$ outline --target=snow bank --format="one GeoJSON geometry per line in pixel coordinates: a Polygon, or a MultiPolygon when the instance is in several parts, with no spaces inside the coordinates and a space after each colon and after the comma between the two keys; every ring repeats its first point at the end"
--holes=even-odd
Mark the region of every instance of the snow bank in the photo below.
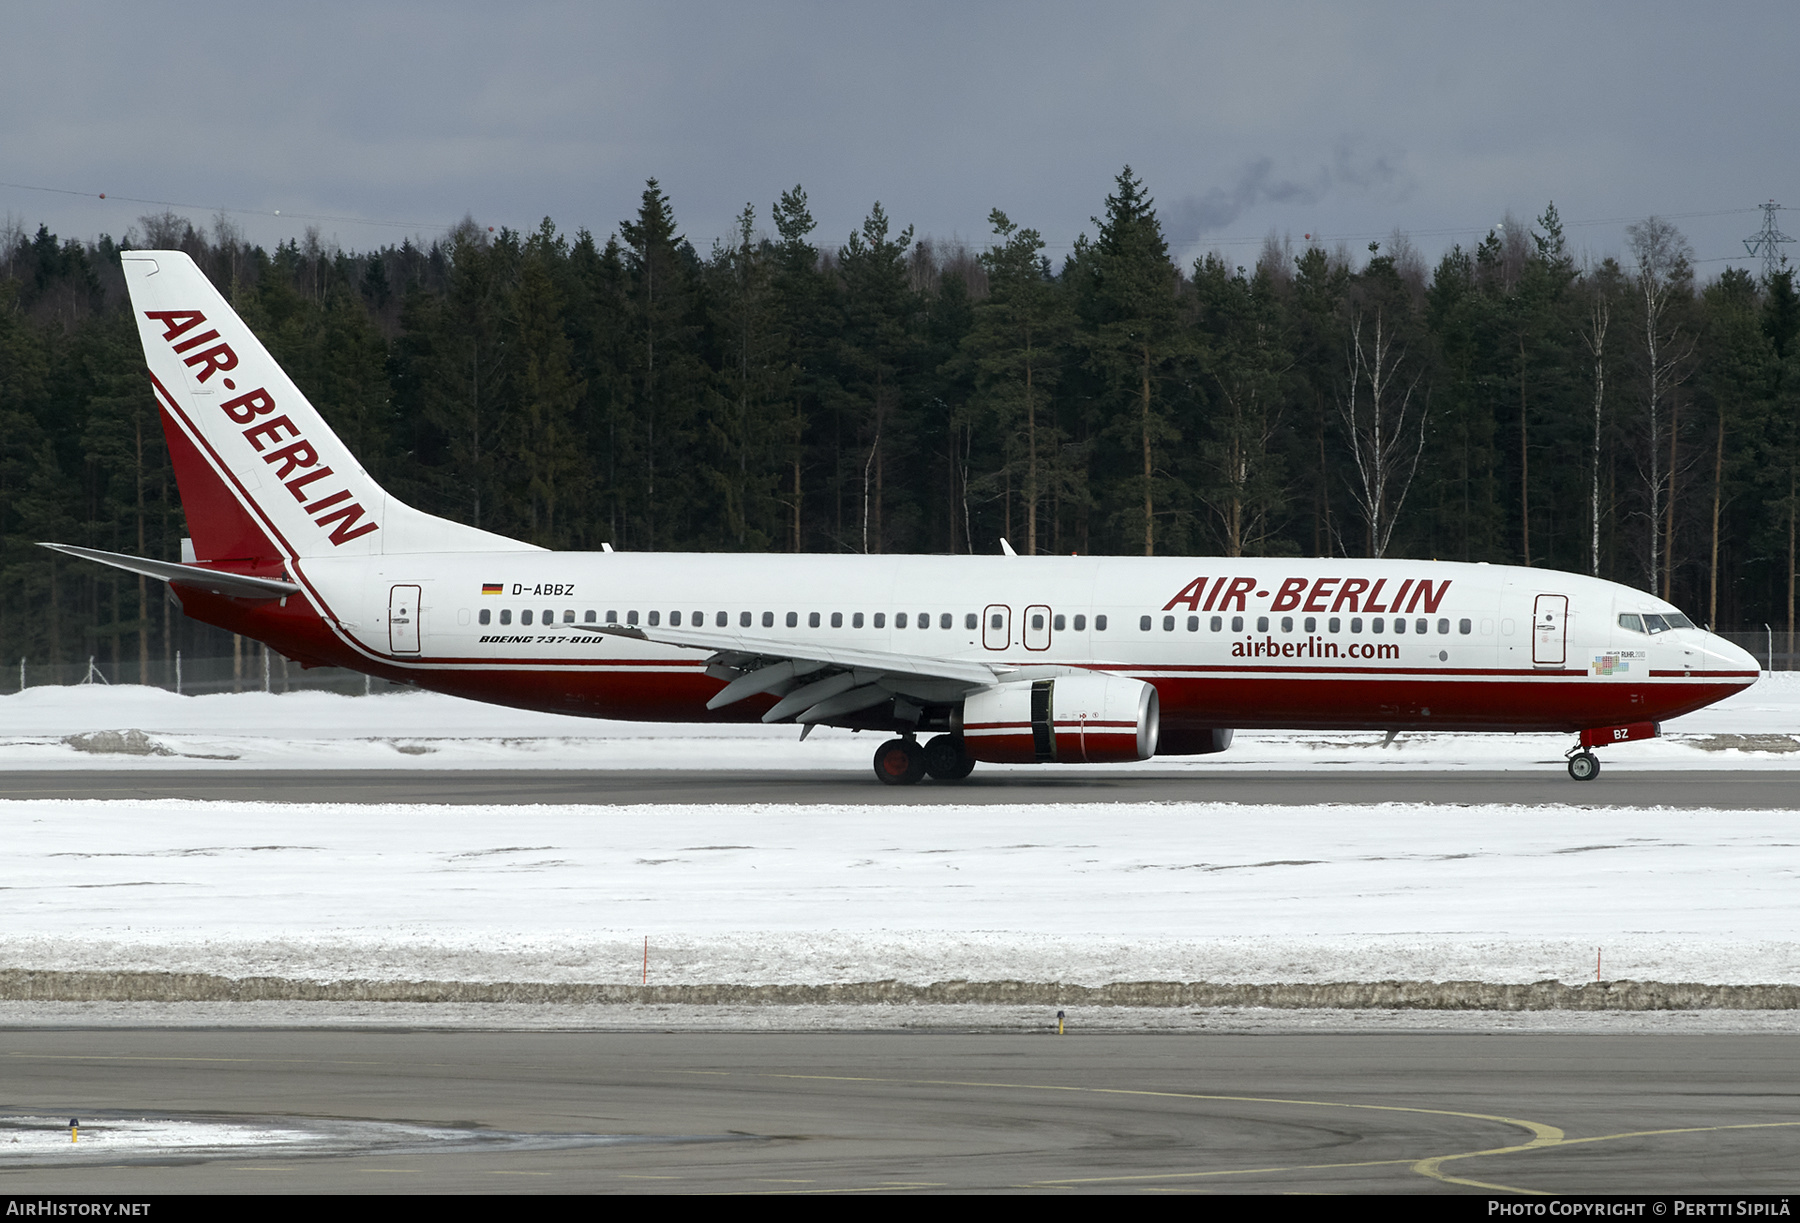
{"type": "MultiPolygon", "coordinates": [[[[161,689],[122,685],[33,688],[0,697],[0,768],[276,768],[316,764],[332,768],[431,769],[836,769],[866,772],[876,738],[825,728],[800,743],[796,728],[753,725],[698,726],[603,721],[520,711],[419,691],[355,697],[317,691],[179,696],[161,689]]],[[[1379,732],[1240,732],[1229,753],[1197,759],[1162,758],[1136,766],[1102,766],[1105,770],[1191,768],[1212,771],[1288,767],[1534,770],[1561,758],[1569,735],[1406,734],[1384,748],[1379,732]]],[[[1782,672],[1719,705],[1665,724],[1665,739],[1607,748],[1606,763],[1658,769],[1800,768],[1800,672],[1782,672]]]]}
{"type": "Polygon", "coordinates": [[[1197,803],[832,809],[820,805],[524,807],[23,801],[0,803],[0,969],[197,972],[318,979],[640,982],[663,984],[1025,979],[1091,985],[1125,981],[1293,982],[1410,980],[1577,983],[1603,977],[1727,984],[1800,983],[1800,852],[1791,813],[1501,806],[1244,807],[1197,803]]]}

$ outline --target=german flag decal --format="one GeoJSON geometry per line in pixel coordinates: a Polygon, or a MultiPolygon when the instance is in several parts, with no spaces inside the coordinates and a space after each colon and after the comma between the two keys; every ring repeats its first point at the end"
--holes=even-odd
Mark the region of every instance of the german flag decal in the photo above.
{"type": "Polygon", "coordinates": [[[503,593],[503,584],[499,583],[484,583],[482,589],[483,595],[498,595],[503,593]]]}

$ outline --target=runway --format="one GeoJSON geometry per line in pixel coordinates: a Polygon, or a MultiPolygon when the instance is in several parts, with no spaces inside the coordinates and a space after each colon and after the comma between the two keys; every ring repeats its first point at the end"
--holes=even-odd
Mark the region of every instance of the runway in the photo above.
{"type": "Polygon", "coordinates": [[[0,1142],[0,1191],[11,1193],[645,1192],[751,1193],[1044,1192],[1754,1193],[1791,1191],[1800,1165],[1800,1067],[1790,1037],[1409,1034],[1207,1035],[743,1034],[160,1030],[15,1030],[0,1036],[9,1114],[83,1118],[85,1148],[50,1145],[21,1158],[0,1142]],[[376,1132],[365,1151],[350,1141],[306,1158],[253,1150],[211,1156],[173,1149],[100,1159],[110,1119],[294,1125],[325,1117],[343,1133],[376,1132]]]}
{"type": "Polygon", "coordinates": [[[845,806],[1193,801],[1291,805],[1398,803],[1455,804],[1500,803],[1735,810],[1779,810],[1800,807],[1800,785],[1788,771],[1608,771],[1592,782],[1574,783],[1558,765],[1547,765],[1541,773],[1329,770],[1206,773],[1200,770],[1108,772],[989,772],[952,785],[927,781],[911,787],[883,786],[865,771],[751,772],[687,770],[447,770],[442,772],[361,770],[124,769],[0,771],[0,799],[176,799],[226,801],[489,804],[583,803],[614,805],[669,803],[791,803],[845,806]]]}

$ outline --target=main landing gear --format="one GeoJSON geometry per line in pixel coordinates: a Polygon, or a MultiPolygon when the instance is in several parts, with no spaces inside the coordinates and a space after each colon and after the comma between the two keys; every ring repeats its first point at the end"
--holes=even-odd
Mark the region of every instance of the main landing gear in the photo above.
{"type": "Polygon", "coordinates": [[[1600,763],[1596,756],[1584,749],[1570,755],[1567,766],[1570,777],[1577,781],[1588,781],[1598,776],[1600,772],[1600,763]]]}
{"type": "Polygon", "coordinates": [[[878,748],[874,756],[874,773],[882,783],[892,785],[914,785],[928,774],[940,781],[960,781],[971,774],[975,762],[966,754],[961,738],[950,735],[939,735],[922,746],[911,736],[887,741],[878,748]]]}

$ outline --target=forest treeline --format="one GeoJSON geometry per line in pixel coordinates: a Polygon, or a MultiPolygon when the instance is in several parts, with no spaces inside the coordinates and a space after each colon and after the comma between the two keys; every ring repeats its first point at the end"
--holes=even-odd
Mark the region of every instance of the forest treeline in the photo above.
{"type": "Polygon", "coordinates": [[[1800,306],[1789,270],[1762,281],[1737,268],[1699,284],[1683,236],[1656,217],[1632,226],[1622,257],[1582,266],[1569,255],[1554,207],[1426,264],[1402,234],[1354,253],[1269,239],[1252,267],[1209,255],[1184,268],[1172,261],[1151,197],[1128,168],[1060,266],[1035,231],[995,209],[985,249],[946,248],[895,224],[878,203],[842,242],[820,235],[798,186],[701,253],[681,233],[671,200],[652,179],[637,213],[610,235],[459,227],[438,241],[354,253],[293,241],[270,251],[246,244],[224,217],[203,230],[172,214],[148,217],[116,244],[13,230],[0,245],[0,657],[164,659],[192,632],[156,585],[35,549],[41,539],[176,559],[185,530],[118,265],[121,248],[179,248],[194,257],[381,483],[421,509],[554,548],[931,553],[1062,553],[1399,556],[1531,565],[1599,575],[1663,594],[1707,624],[1792,626],[1800,423],[1800,306]]]}

